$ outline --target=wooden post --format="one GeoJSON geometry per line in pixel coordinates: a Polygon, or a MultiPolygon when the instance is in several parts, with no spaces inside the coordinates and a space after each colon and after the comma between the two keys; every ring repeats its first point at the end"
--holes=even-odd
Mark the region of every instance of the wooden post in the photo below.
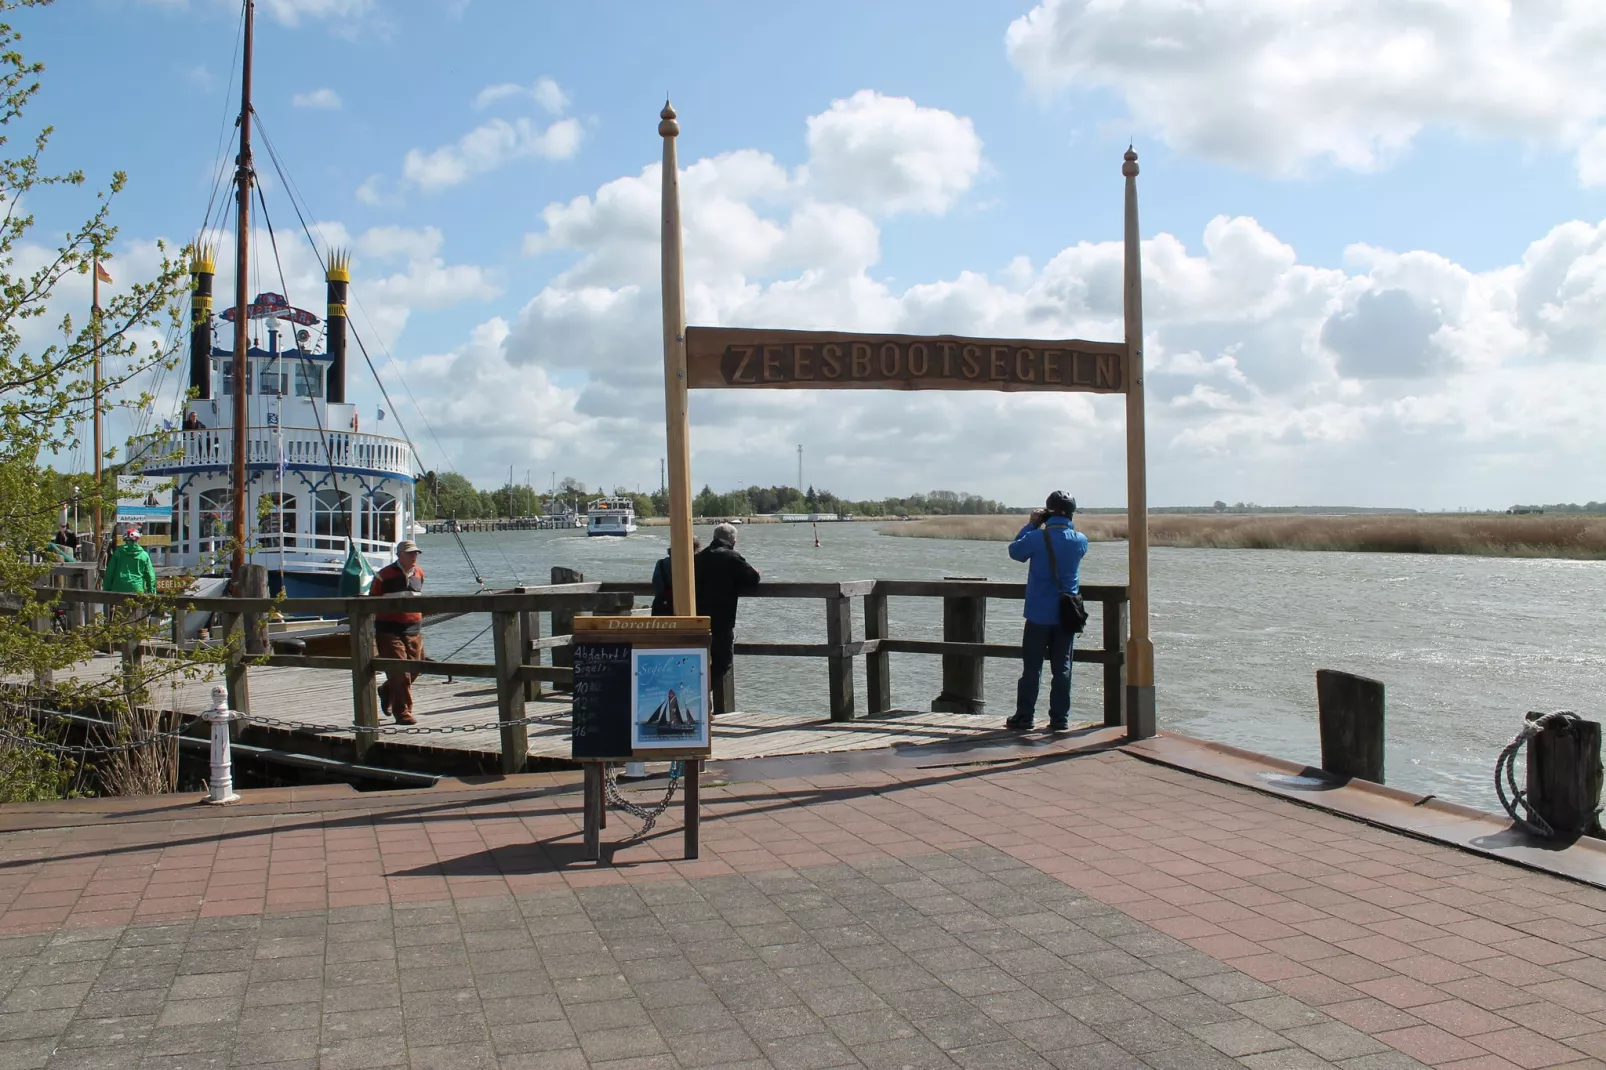
{"type": "Polygon", "coordinates": [[[355,755],[360,762],[377,740],[376,728],[379,722],[379,706],[375,680],[371,662],[375,655],[375,622],[373,613],[354,599],[349,612],[353,695],[353,721],[358,727],[355,733],[355,755]]]}
{"type": "Polygon", "coordinates": [[[604,774],[602,762],[588,761],[583,764],[583,847],[585,858],[592,860],[601,860],[600,836],[605,808],[605,798],[602,782],[604,774]]]}
{"type": "MultiPolygon", "coordinates": [[[[880,651],[868,653],[866,668],[868,711],[872,716],[887,712],[891,707],[890,684],[890,654],[880,651]]],[[[888,597],[873,590],[865,597],[864,604],[866,640],[876,640],[889,638],[888,610],[888,597]]]]}
{"type": "Polygon", "coordinates": [[[684,786],[684,809],[683,813],[684,835],[684,844],[683,855],[686,860],[696,860],[700,853],[700,774],[702,762],[698,758],[685,759],[683,766],[684,786]]]}
{"type": "MultiPolygon", "coordinates": [[[[519,614],[520,622],[519,650],[521,663],[539,666],[542,662],[541,650],[532,645],[542,636],[539,611],[524,611],[519,614]]],[[[539,700],[543,695],[542,682],[538,680],[527,680],[523,684],[526,701],[539,700]]]]}
{"type": "Polygon", "coordinates": [[[838,594],[826,599],[827,645],[831,651],[827,657],[828,668],[830,715],[833,721],[850,721],[856,717],[854,697],[853,656],[841,653],[841,648],[852,641],[852,600],[848,595],[838,594]]]}
{"type": "MultiPolygon", "coordinates": [[[[54,629],[53,611],[44,611],[34,616],[31,622],[31,630],[42,636],[49,636],[54,629]]],[[[36,669],[34,676],[35,685],[42,688],[52,687],[54,683],[54,672],[47,668],[36,669]]],[[[53,571],[49,578],[49,587],[60,589],[65,586],[66,576],[53,571]]]]}
{"type": "Polygon", "coordinates": [[[1105,726],[1116,726],[1125,723],[1125,688],[1126,680],[1124,650],[1126,634],[1126,601],[1107,600],[1102,603],[1102,639],[1106,660],[1103,666],[1103,700],[1104,720],[1105,726]]]}
{"type": "Polygon", "coordinates": [[[714,715],[719,716],[735,711],[734,660],[732,666],[717,682],[712,694],[714,715]]]}
{"type": "MultiPolygon", "coordinates": [[[[68,608],[68,626],[73,629],[84,628],[88,623],[93,610],[87,602],[74,602],[68,608]]],[[[93,571],[88,568],[74,570],[67,575],[67,589],[85,591],[93,589],[91,581],[93,571]]]]}
{"type": "MultiPolygon", "coordinates": [[[[496,672],[498,720],[505,722],[522,719],[525,715],[525,691],[518,672],[521,665],[520,618],[523,614],[512,611],[497,611],[493,613],[493,642],[496,672]]],[[[527,762],[528,750],[527,725],[504,725],[500,728],[502,772],[506,774],[522,772],[527,762]]]]}
{"type": "MultiPolygon", "coordinates": [[[[551,612],[551,630],[553,637],[573,634],[574,610],[554,608],[551,612]]],[[[562,566],[553,566],[550,573],[552,585],[584,582],[583,574],[575,570],[562,566]]],[[[573,667],[572,649],[564,647],[554,647],[552,651],[552,664],[556,667],[573,667]]],[[[572,690],[572,684],[554,682],[554,692],[568,692],[572,690]]]]}
{"type": "Polygon", "coordinates": [[[1151,738],[1157,731],[1153,655],[1149,624],[1149,540],[1147,506],[1141,260],[1136,183],[1138,173],[1137,154],[1129,146],[1121,169],[1125,180],[1124,306],[1125,340],[1128,348],[1126,401],[1130,627],[1125,656],[1127,733],[1129,739],[1151,738]]]}
{"type": "Polygon", "coordinates": [[[686,327],[682,244],[676,143],[680,131],[674,110],[666,99],[658,129],[663,142],[662,176],[661,279],[667,455],[673,607],[676,616],[693,616],[695,603],[692,539],[686,327]]]}
{"type": "MultiPolygon", "coordinates": [[[[269,578],[267,566],[247,563],[237,574],[235,582],[235,597],[265,599],[269,597],[269,578]]],[[[260,655],[268,652],[266,625],[267,621],[265,614],[247,613],[243,615],[244,639],[244,650],[247,655],[260,655]]]]}
{"type": "Polygon", "coordinates": [[[1384,783],[1385,689],[1382,682],[1340,671],[1323,669],[1316,673],[1323,770],[1339,776],[1356,778],[1380,784],[1384,783]]]}
{"type": "MultiPolygon", "coordinates": [[[[1598,816],[1603,783],[1602,725],[1570,714],[1548,722],[1528,743],[1527,766],[1527,803],[1555,832],[1558,839],[1570,841],[1585,833],[1600,835],[1598,816]]],[[[1530,722],[1539,719],[1543,714],[1531,711],[1525,716],[1530,722]]]]}
{"type": "MultiPolygon", "coordinates": [[[[225,682],[229,709],[248,713],[250,709],[249,684],[243,649],[244,639],[243,634],[239,644],[230,653],[225,669],[225,682]]],[[[219,639],[224,642],[230,642],[235,628],[242,622],[242,614],[227,612],[217,615],[219,639]]],[[[230,722],[232,735],[237,722],[230,722]]]]}
{"type": "MultiPolygon", "coordinates": [[[[985,710],[984,685],[985,659],[981,656],[965,654],[943,654],[942,659],[942,692],[931,704],[932,712],[979,713],[985,710]]],[[[962,595],[943,597],[943,638],[945,642],[984,643],[987,600],[983,597],[962,595]]],[[[944,577],[948,580],[976,579],[978,577],[944,577]]]]}

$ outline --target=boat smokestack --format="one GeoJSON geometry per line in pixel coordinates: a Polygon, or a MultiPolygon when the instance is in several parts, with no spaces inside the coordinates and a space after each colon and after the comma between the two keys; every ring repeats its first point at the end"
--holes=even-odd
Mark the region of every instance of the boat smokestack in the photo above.
{"type": "Polygon", "coordinates": [[[328,376],[327,397],[328,402],[344,403],[346,399],[346,347],[347,319],[346,304],[349,281],[349,254],[336,250],[331,252],[326,276],[327,286],[327,352],[331,360],[328,376]]]}
{"type": "Polygon", "coordinates": [[[213,283],[215,272],[215,248],[209,245],[198,245],[191,262],[192,290],[191,309],[190,364],[189,384],[198,399],[212,399],[212,329],[213,283]]]}

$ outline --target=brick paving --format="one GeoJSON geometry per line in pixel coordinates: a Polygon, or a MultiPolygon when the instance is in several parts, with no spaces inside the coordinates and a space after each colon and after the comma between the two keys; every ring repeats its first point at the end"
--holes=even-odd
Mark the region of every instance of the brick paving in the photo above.
{"type": "MultiPolygon", "coordinates": [[[[570,775],[517,778],[518,790],[404,793],[179,816],[129,811],[94,825],[0,833],[0,1067],[613,1067],[623,1070],[694,1067],[1318,1068],[1606,1068],[1606,893],[1115,753],[997,768],[897,769],[706,788],[703,859],[680,862],[678,821],[595,867],[578,861],[579,798],[570,775]]],[[[626,836],[628,819],[611,817],[607,837],[626,836]]]]}

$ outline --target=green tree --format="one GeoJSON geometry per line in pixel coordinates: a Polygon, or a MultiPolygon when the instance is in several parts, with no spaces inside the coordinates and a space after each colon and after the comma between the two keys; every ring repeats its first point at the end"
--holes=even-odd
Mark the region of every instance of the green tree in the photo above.
{"type": "MultiPolygon", "coordinates": [[[[0,800],[56,796],[82,785],[82,769],[20,740],[62,730],[47,711],[83,708],[113,719],[115,736],[145,738],[153,729],[138,701],[160,674],[194,671],[201,659],[170,659],[106,679],[77,680],[62,671],[85,662],[97,648],[132,640],[153,629],[126,611],[69,634],[53,634],[37,624],[50,621],[57,601],[45,585],[52,567],[41,558],[61,509],[75,499],[83,516],[100,507],[104,516],[115,513],[115,472],[134,470],[138,465],[112,466],[99,486],[91,476],[55,473],[49,458],[70,453],[95,402],[95,357],[100,355],[102,409],[146,407],[152,399],[133,390],[139,376],[176,362],[176,352],[136,339],[153,334],[181,337],[178,298],[184,289],[187,257],[163,257],[155,276],[140,282],[119,271],[118,283],[88,315],[60,314],[57,287],[72,275],[87,277],[97,261],[107,263],[116,234],[109,208],[127,180],[121,171],[90,198],[93,214],[52,249],[27,241],[35,220],[27,208],[47,197],[52,205],[71,204],[73,191],[86,185],[82,171],[47,171],[43,158],[53,130],[43,127],[22,150],[10,144],[44,69],[19,51],[21,36],[9,23],[0,23],[0,198],[6,209],[0,221],[0,681],[0,728],[0,800]]],[[[100,783],[116,790],[171,790],[170,778],[155,784],[120,776],[144,760],[130,757],[98,768],[100,783]]],[[[0,0],[0,15],[22,7],[43,7],[48,0],[0,0]]],[[[65,14],[58,33],[71,32],[65,14]]]]}

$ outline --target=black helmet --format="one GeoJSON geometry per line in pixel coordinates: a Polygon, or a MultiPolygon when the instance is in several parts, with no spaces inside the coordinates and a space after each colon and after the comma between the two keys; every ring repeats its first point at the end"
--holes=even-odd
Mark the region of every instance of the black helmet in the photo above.
{"type": "Polygon", "coordinates": [[[1055,515],[1072,516],[1076,509],[1076,501],[1073,497],[1060,490],[1056,490],[1049,495],[1045,503],[1046,512],[1055,515]]]}

